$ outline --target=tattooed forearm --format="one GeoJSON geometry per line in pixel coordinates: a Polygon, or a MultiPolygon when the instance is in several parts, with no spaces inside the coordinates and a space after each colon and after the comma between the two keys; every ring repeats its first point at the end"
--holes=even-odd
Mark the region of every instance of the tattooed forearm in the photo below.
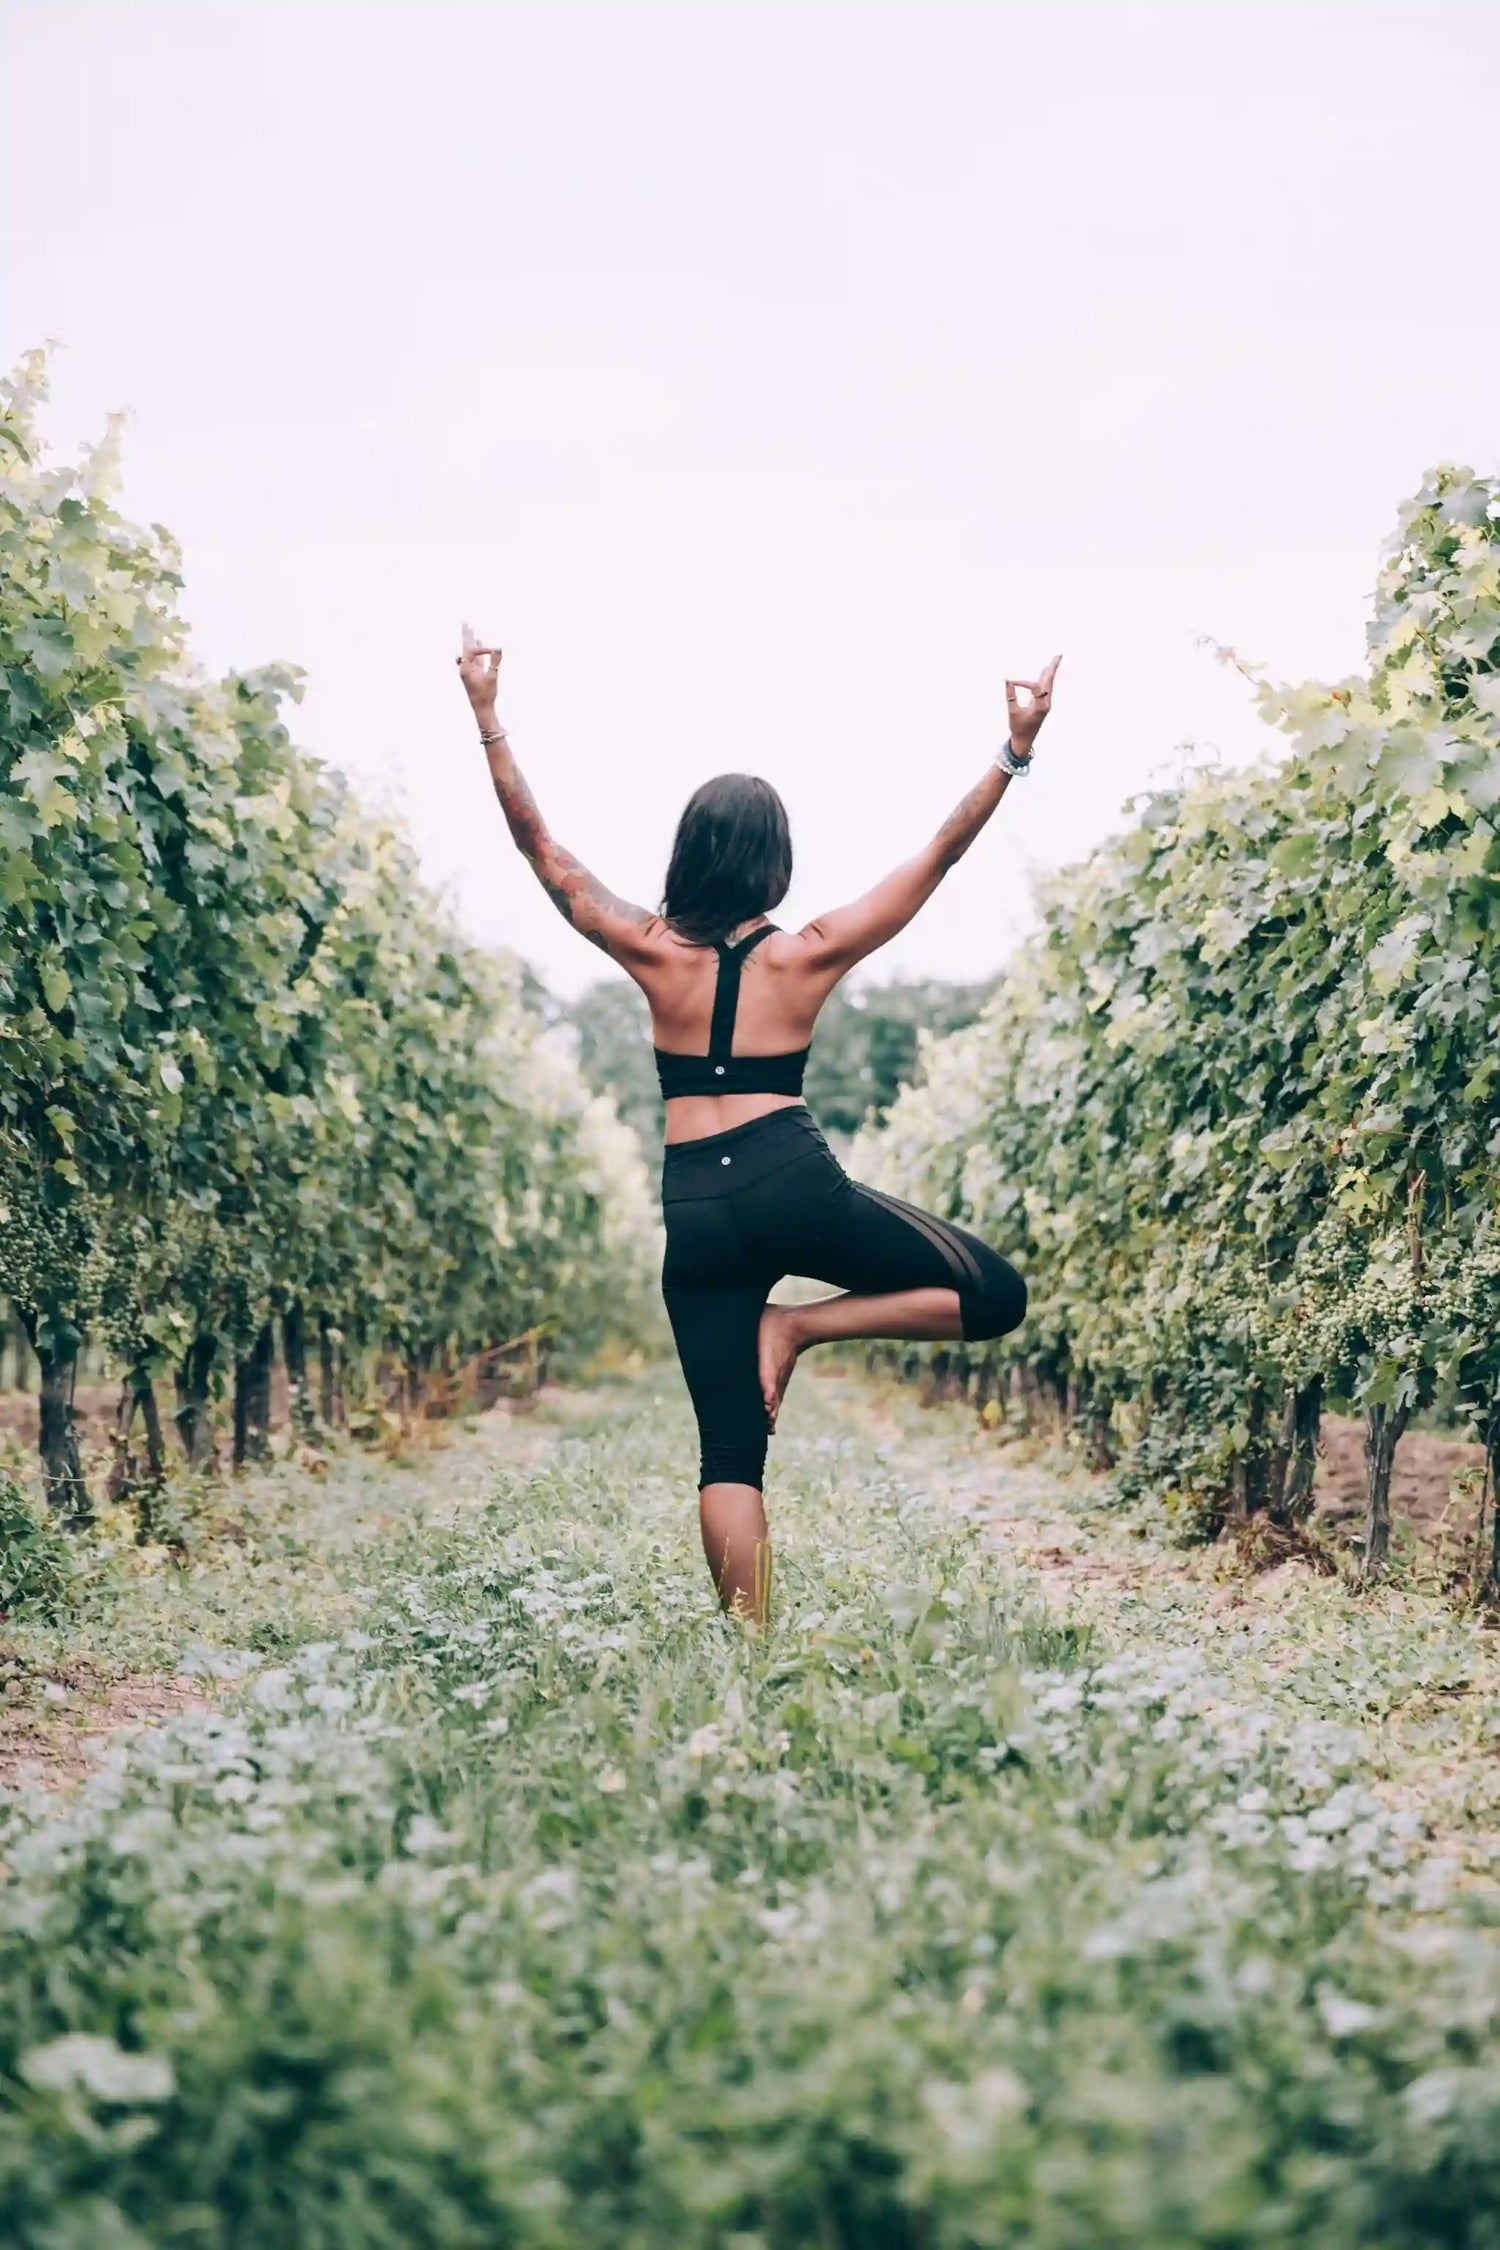
{"type": "Polygon", "coordinates": [[[486,746],[493,785],[514,842],[532,864],[537,867],[549,839],[539,808],[504,738],[486,746]]]}
{"type": "Polygon", "coordinates": [[[933,838],[862,897],[803,928],[812,961],[835,979],[906,927],[979,834],[1005,794],[1009,777],[999,767],[991,767],[958,805],[933,838]]]}
{"type": "Polygon", "coordinates": [[[485,745],[493,784],[513,840],[533,870],[549,898],[566,921],[602,950],[609,951],[610,929],[645,929],[652,918],[640,908],[617,897],[552,837],[504,735],[485,745]]]}
{"type": "Polygon", "coordinates": [[[934,849],[939,866],[945,873],[961,858],[996,808],[1007,787],[1008,778],[1001,769],[992,767],[968,793],[939,830],[934,842],[934,849]]]}

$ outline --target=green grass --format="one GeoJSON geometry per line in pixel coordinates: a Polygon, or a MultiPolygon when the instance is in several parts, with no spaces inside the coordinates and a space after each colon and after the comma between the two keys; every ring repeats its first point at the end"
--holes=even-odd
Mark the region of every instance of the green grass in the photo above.
{"type": "Polygon", "coordinates": [[[444,1523],[429,1514],[443,1456],[412,1476],[346,1461],[315,1491],[286,1471],[260,1488],[232,1563],[205,1540],[189,1573],[142,1575],[131,1625],[107,1571],[80,1628],[217,1676],[215,1705],[156,1730],[63,1800],[12,1802],[0,1834],[0,2213],[17,2250],[464,2250],[834,2246],[874,2250],[1500,2245],[1500,1947],[1487,1891],[1447,1892],[1415,1820],[1382,1803],[1360,1730],[1245,1689],[1194,1646],[1145,1636],[1135,1648],[1043,1604],[970,1507],[954,1507],[810,1380],[797,1391],[774,1469],[778,1623],[760,1642],[717,1619],[695,1544],[689,1427],[675,1385],[624,1387],[529,1469],[501,1467],[444,1523]]]}

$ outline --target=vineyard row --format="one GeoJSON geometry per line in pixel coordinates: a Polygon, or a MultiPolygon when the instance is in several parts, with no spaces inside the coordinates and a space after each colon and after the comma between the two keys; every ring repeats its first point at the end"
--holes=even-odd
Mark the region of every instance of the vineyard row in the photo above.
{"type": "MultiPolygon", "coordinates": [[[[1431,1408],[1483,1438],[1491,1525],[1500,1444],[1500,483],[1445,467],[1403,508],[1378,581],[1366,672],[1333,685],[1257,686],[1262,710],[1291,737],[1290,753],[1247,772],[1200,771],[1138,803],[1133,827],[1046,892],[1041,926],[976,1024],[928,1047],[920,1078],[858,1152],[866,1177],[975,1225],[1027,1271],[1032,1312],[1015,1338],[947,1356],[939,1375],[996,1412],[1039,1402],[1081,1426],[1091,1452],[1205,1528],[1233,1513],[1294,1528],[1309,1511],[1320,1415],[1331,1405],[1363,1414],[1369,1473],[1362,1569],[1374,1577],[1387,1563],[1393,1452],[1412,1414],[1431,1408]]],[[[1476,1567],[1485,1590],[1500,1590],[1494,1529],[1476,1567]]]]}
{"type": "Polygon", "coordinates": [[[400,831],[362,807],[340,775],[296,749],[282,714],[299,681],[285,666],[208,679],[192,661],[178,605],[180,561],[166,532],[134,526],[115,510],[116,432],[75,465],[48,461],[36,431],[47,371],[36,354],[0,390],[0,1295],[12,1303],[40,1364],[42,1458],[51,1505],[68,1520],[91,1510],[71,1412],[79,1352],[89,1342],[124,1371],[121,1444],[137,1411],[147,1435],[146,1480],[161,1469],[156,1385],[167,1375],[188,1460],[209,1457],[213,1399],[234,1382],[240,1443],[256,1443],[278,1337],[301,1400],[326,1406],[376,1362],[411,1384],[512,1339],[563,1332],[579,1341],[640,1294],[652,1229],[638,1146],[525,1004],[518,965],[467,945],[421,882],[400,831]]]}

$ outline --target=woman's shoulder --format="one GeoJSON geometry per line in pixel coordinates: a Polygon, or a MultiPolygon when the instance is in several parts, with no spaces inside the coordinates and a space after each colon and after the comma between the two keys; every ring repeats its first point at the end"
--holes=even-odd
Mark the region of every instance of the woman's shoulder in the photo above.
{"type": "Polygon", "coordinates": [[[809,928],[786,929],[776,926],[772,935],[759,950],[769,967],[794,973],[812,965],[815,948],[810,941],[812,933],[809,928]]]}
{"type": "Polygon", "coordinates": [[[713,949],[694,945],[681,937],[661,915],[652,915],[637,926],[628,952],[619,949],[615,957],[628,973],[644,984],[658,981],[671,985],[682,973],[692,974],[692,964],[706,953],[712,958],[713,949]]]}
{"type": "Polygon", "coordinates": [[[633,960],[649,961],[663,959],[680,949],[680,942],[660,913],[643,913],[630,926],[628,944],[621,944],[618,950],[626,966],[633,960]]]}

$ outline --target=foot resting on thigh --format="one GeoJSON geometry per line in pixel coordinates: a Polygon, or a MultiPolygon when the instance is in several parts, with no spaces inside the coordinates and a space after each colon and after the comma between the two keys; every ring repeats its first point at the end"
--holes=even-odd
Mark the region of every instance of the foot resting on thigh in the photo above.
{"type": "Polygon", "coordinates": [[[780,1406],[789,1380],[803,1346],[796,1308],[767,1305],[761,1315],[759,1330],[759,1375],[769,1428],[774,1431],[780,1406]]]}
{"type": "Polygon", "coordinates": [[[762,1311],[759,1329],[759,1376],[770,1430],[774,1430],[784,1392],[800,1354],[815,1344],[863,1339],[954,1340],[964,1335],[961,1303],[956,1290],[934,1284],[867,1297],[849,1291],[792,1306],[767,1305],[762,1311]]]}

